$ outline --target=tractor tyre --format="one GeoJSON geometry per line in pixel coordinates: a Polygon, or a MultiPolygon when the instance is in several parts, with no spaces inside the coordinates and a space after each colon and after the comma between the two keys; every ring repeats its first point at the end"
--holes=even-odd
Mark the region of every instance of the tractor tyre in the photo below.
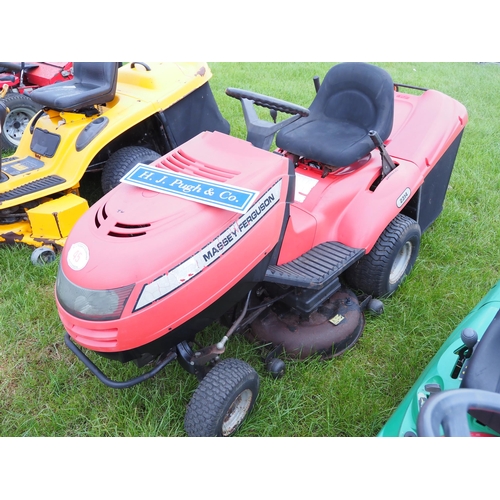
{"type": "Polygon", "coordinates": [[[229,358],[216,364],[201,381],[188,404],[184,422],[186,433],[192,437],[228,437],[235,433],[252,409],[258,394],[260,382],[257,372],[245,362],[237,359],[229,358]]]}
{"type": "Polygon", "coordinates": [[[31,100],[31,98],[26,95],[15,92],[10,92],[3,98],[3,102],[9,110],[6,117],[1,136],[1,146],[2,150],[16,150],[18,146],[23,133],[31,119],[42,108],[31,100]]]}
{"type": "Polygon", "coordinates": [[[383,232],[370,252],[364,256],[346,271],[344,277],[350,287],[364,292],[375,297],[386,297],[395,292],[412,268],[418,255],[421,237],[420,227],[416,221],[409,217],[399,213],[390,223],[383,232]]]}
{"type": "Polygon", "coordinates": [[[120,179],[139,163],[148,165],[162,156],[156,152],[147,148],[139,146],[129,146],[118,150],[110,156],[103,169],[101,180],[102,191],[105,195],[120,183],[120,179]]]}

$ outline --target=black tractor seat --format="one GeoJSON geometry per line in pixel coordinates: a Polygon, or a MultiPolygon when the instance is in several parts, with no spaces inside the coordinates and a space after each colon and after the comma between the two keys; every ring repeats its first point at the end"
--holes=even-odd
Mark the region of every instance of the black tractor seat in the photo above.
{"type": "Polygon", "coordinates": [[[377,131],[382,141],[387,139],[392,131],[394,112],[394,86],[391,76],[383,69],[367,63],[353,62],[335,65],[327,73],[309,109],[309,116],[300,118],[277,133],[276,142],[278,147],[295,155],[336,167],[343,167],[351,164],[368,155],[375,147],[369,131],[377,131]]]}
{"type": "Polygon", "coordinates": [[[33,101],[45,108],[69,112],[81,112],[96,105],[103,105],[113,100],[116,91],[118,70],[120,63],[116,62],[73,62],[73,79],[68,81],[60,82],[36,89],[30,95],[33,101]]]}

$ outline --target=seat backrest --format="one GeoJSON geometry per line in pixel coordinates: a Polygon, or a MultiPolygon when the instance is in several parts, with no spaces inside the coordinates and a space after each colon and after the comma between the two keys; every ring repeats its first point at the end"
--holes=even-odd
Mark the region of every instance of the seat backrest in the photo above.
{"type": "Polygon", "coordinates": [[[367,131],[376,130],[383,141],[387,139],[392,130],[394,111],[394,86],[391,76],[383,69],[370,64],[359,62],[347,62],[335,65],[328,71],[310,108],[311,115],[323,115],[323,119],[333,119],[358,125],[367,131]]]}
{"type": "Polygon", "coordinates": [[[114,62],[73,62],[73,83],[78,86],[79,84],[87,86],[101,87],[104,89],[108,89],[113,90],[113,95],[116,88],[118,63],[114,62]]]}

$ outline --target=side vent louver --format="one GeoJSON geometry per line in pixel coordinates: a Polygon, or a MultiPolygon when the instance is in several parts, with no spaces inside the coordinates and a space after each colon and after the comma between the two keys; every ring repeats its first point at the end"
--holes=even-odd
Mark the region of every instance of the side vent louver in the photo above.
{"type": "Polygon", "coordinates": [[[109,231],[108,234],[109,236],[122,238],[133,237],[137,237],[145,235],[147,233],[143,229],[150,227],[150,224],[142,224],[132,225],[119,223],[115,223],[115,231],[109,231]]]}
{"type": "MultiPolygon", "coordinates": [[[[152,227],[150,223],[140,224],[128,224],[116,222],[113,227],[108,233],[108,236],[120,238],[124,238],[137,237],[142,236],[146,234],[146,228],[152,227]]],[[[96,228],[100,228],[103,223],[108,217],[106,210],[106,204],[101,209],[96,212],[95,221],[96,228]]]]}

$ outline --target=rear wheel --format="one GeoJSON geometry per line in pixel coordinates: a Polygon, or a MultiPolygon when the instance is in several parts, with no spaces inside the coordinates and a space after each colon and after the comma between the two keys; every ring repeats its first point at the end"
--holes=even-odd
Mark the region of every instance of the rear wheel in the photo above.
{"type": "Polygon", "coordinates": [[[120,149],[110,156],[103,169],[101,180],[102,189],[105,195],[120,183],[120,179],[136,165],[140,163],[148,165],[161,157],[156,151],[140,146],[130,146],[120,149]]]}
{"type": "Polygon", "coordinates": [[[259,388],[259,376],[253,368],[243,361],[231,358],[222,361],[215,365],[201,381],[188,405],[185,418],[185,429],[188,435],[194,437],[227,437],[234,434],[251,411],[256,400],[259,388]]]}
{"type": "Polygon", "coordinates": [[[33,102],[31,98],[23,94],[9,92],[3,99],[4,103],[9,110],[6,117],[2,132],[1,139],[2,149],[10,150],[11,149],[15,150],[18,146],[23,133],[31,119],[42,108],[33,102]]]}
{"type": "Polygon", "coordinates": [[[420,227],[416,221],[402,214],[398,214],[386,228],[370,252],[347,270],[345,274],[345,278],[350,287],[361,290],[366,293],[376,297],[389,296],[399,287],[405,277],[412,269],[419,251],[421,235],[420,227]]]}

